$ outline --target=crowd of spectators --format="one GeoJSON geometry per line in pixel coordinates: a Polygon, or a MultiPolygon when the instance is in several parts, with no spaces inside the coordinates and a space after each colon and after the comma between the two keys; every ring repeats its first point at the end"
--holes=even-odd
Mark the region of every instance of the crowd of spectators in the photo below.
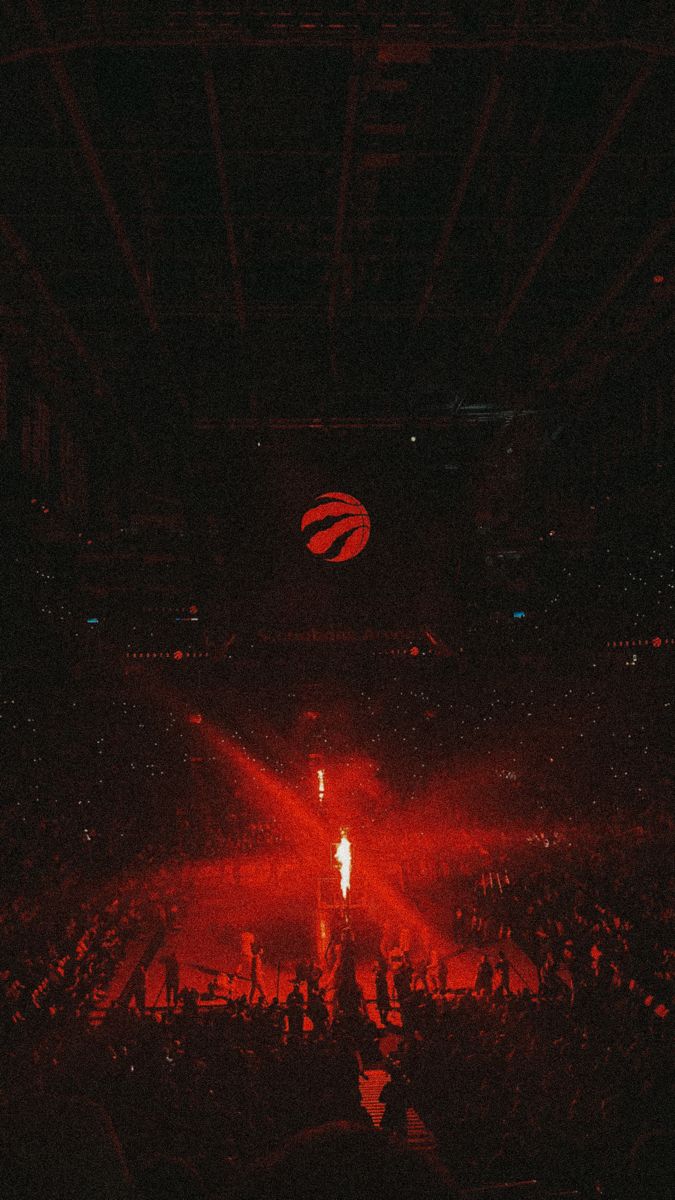
{"type": "MultiPolygon", "coordinates": [[[[368,1126],[371,1121],[361,1103],[358,1078],[379,1062],[373,1021],[363,1019],[299,1033],[283,1004],[232,1000],[217,1009],[198,1009],[186,995],[175,1010],[154,1015],[114,1005],[99,1026],[70,1017],[15,1053],[2,1097],[11,1141],[5,1146],[17,1183],[16,1197],[28,1194],[45,1162],[37,1152],[35,1127],[50,1119],[68,1126],[60,1147],[71,1145],[73,1122],[82,1137],[96,1127],[96,1144],[80,1145],[74,1166],[56,1142],[48,1167],[57,1197],[62,1178],[75,1196],[72,1171],[93,1172],[103,1195],[128,1196],[154,1197],[160,1180],[168,1197],[224,1197],[245,1194],[253,1164],[302,1131],[336,1120],[368,1126]]],[[[667,1200],[667,1114],[670,1081],[666,1024],[647,1012],[639,1022],[629,996],[596,988],[574,997],[489,992],[432,996],[419,986],[414,1004],[406,1006],[403,1033],[387,1064],[397,1091],[421,1114],[436,1137],[441,1157],[458,1190],[536,1178],[553,1194],[667,1200]]],[[[336,1197],[340,1188],[334,1186],[316,1194],[336,1197]]],[[[395,1026],[380,1031],[389,1043],[395,1026]]]]}
{"type": "Polygon", "coordinates": [[[463,1187],[480,1187],[501,1179],[506,1183],[536,1178],[553,1191],[570,1189],[582,1196],[601,1195],[609,1197],[669,1197],[666,1144],[673,1148],[667,1115],[672,1075],[667,1060],[668,1030],[661,1020],[636,1021],[635,1008],[627,997],[591,992],[571,1005],[565,997],[538,998],[526,993],[506,997],[467,995],[445,999],[439,1006],[421,1005],[402,1052],[402,1067],[408,1077],[414,1104],[435,1134],[448,1167],[463,1187]],[[638,1164],[641,1145],[649,1140],[655,1147],[650,1161],[638,1164]],[[653,1173],[648,1188],[638,1176],[641,1169],[653,1173]]]}
{"type": "MultiPolygon", "coordinates": [[[[287,1007],[276,1002],[249,1004],[244,996],[215,1009],[199,1009],[187,991],[176,1008],[159,1017],[114,1004],[101,1025],[67,1020],[52,1027],[30,1052],[30,1084],[25,1075],[25,1053],[14,1056],[15,1078],[23,1097],[30,1085],[39,1109],[48,1098],[60,1109],[74,1101],[94,1104],[113,1124],[118,1165],[124,1160],[139,1185],[136,1196],[154,1195],[149,1182],[147,1192],[139,1182],[163,1171],[168,1158],[179,1159],[179,1170],[188,1182],[184,1190],[167,1192],[171,1196],[222,1195],[243,1181],[246,1166],[302,1130],[336,1120],[369,1124],[359,1093],[359,1073],[363,1064],[351,1033],[339,1025],[317,1037],[287,1032],[287,1007]]],[[[24,1188],[33,1177],[34,1163],[21,1150],[30,1136],[18,1117],[13,1127],[15,1166],[22,1166],[24,1188]]],[[[12,1106],[14,1096],[11,1083],[3,1099],[12,1106]]]]}
{"type": "Polygon", "coordinates": [[[410,889],[421,906],[432,896],[436,912],[441,907],[450,913],[449,929],[457,946],[484,945],[512,936],[528,953],[537,967],[540,990],[548,994],[569,991],[572,998],[584,989],[596,986],[611,994],[625,993],[663,1017],[672,1011],[675,998],[675,954],[672,937],[675,908],[672,869],[673,826],[667,813],[658,809],[649,825],[616,824],[614,830],[581,824],[558,833],[532,833],[512,845],[507,863],[497,859],[459,881],[439,862],[430,882],[410,889]]]}
{"type": "Polygon", "coordinates": [[[512,938],[531,955],[539,976],[538,994],[456,996],[434,1006],[423,1000],[410,1011],[404,1062],[418,1107],[432,1127],[456,1176],[466,1186],[533,1176],[557,1187],[610,1196],[670,1195],[669,1163],[672,1150],[670,1044],[675,993],[674,904],[672,863],[673,825],[667,811],[655,805],[640,824],[617,820],[613,829],[590,824],[528,835],[511,848],[508,864],[498,857],[459,882],[440,863],[408,889],[422,907],[426,900],[435,917],[445,908],[449,931],[458,948],[489,947],[512,938]]]}
{"type": "MultiPolygon", "coordinates": [[[[34,777],[41,755],[13,768],[19,802],[6,805],[0,816],[0,858],[6,886],[0,913],[0,1024],[10,1049],[0,1099],[6,1135],[0,1135],[9,1198],[33,1194],[48,1177],[53,1198],[92,1194],[142,1200],[245,1196],[253,1178],[266,1191],[252,1165],[312,1127],[337,1120],[368,1128],[359,1093],[359,1072],[378,1064],[378,1035],[395,1082],[434,1132],[444,1164],[460,1190],[536,1177],[553,1192],[568,1189],[584,1198],[667,1200],[664,1170],[670,1076],[666,1051],[673,1011],[671,823],[659,805],[638,821],[634,805],[624,821],[562,820],[556,828],[521,820],[519,838],[510,830],[507,850],[471,844],[461,870],[447,856],[423,871],[415,860],[402,873],[407,894],[460,949],[516,941],[537,966],[538,993],[483,989],[483,994],[428,993],[422,978],[399,1027],[392,977],[388,977],[394,1024],[376,1030],[373,1005],[352,1024],[337,1021],[299,1033],[283,1003],[240,1000],[200,1009],[189,996],[172,1012],[140,1014],[115,1006],[99,1026],[90,1020],[130,942],[172,916],[172,869],[192,854],[222,855],[236,869],[259,856],[283,861],[284,835],[276,820],[256,818],[232,805],[228,822],[204,821],[191,842],[180,822],[181,796],[169,777],[164,750],[152,742],[136,792],[125,793],[137,750],[112,803],[111,782],[97,761],[75,796],[79,761],[50,783],[51,758],[45,747],[41,792],[29,796],[22,780],[34,777]],[[50,1127],[60,1131],[49,1162],[41,1148],[50,1127]],[[152,820],[168,793],[167,816],[152,820]]],[[[145,747],[145,713],[128,705],[128,722],[138,724],[137,745],[145,747]]],[[[116,751],[103,754],[112,777],[120,760],[116,751]]],[[[602,810],[609,812],[610,780],[602,810]]]]}
{"type": "MultiPolygon", "coordinates": [[[[455,1192],[536,1178],[549,1192],[615,1200],[667,1200],[670,1005],[672,984],[667,856],[660,841],[646,835],[640,848],[618,836],[603,842],[553,848],[537,839],[496,888],[488,886],[484,872],[467,892],[466,907],[447,908],[448,928],[461,944],[486,946],[497,932],[531,946],[541,974],[539,994],[495,986],[460,994],[443,991],[418,976],[411,1001],[402,1005],[403,1028],[398,1024],[395,980],[389,982],[393,1014],[377,1029],[372,1008],[332,1022],[304,1020],[304,1034],[291,1014],[297,999],[248,1002],[245,997],[204,1009],[188,991],[170,1012],[144,1013],[116,1004],[98,1026],[86,1020],[85,996],[94,994],[134,918],[134,907],[112,901],[101,918],[68,927],[71,954],[62,981],[50,979],[39,1004],[71,994],[29,1039],[20,1027],[2,1100],[10,1115],[11,1145],[5,1148],[26,1191],[41,1160],[26,1122],[26,1096],[33,1096],[32,1113],[57,1113],[56,1121],[94,1123],[108,1151],[79,1151],[78,1170],[117,1173],[119,1188],[102,1194],[131,1195],[150,1200],[162,1185],[165,1198],[247,1196],[256,1163],[308,1128],[339,1120],[366,1127],[371,1122],[361,1103],[358,1077],[379,1063],[380,1037],[395,1091],[418,1110],[434,1134],[455,1192]]],[[[35,1003],[26,988],[17,999],[19,1008],[35,1003]]],[[[70,1165],[60,1165],[73,1195],[70,1165]]]]}
{"type": "Polygon", "coordinates": [[[226,856],[236,860],[249,859],[257,855],[274,854],[285,848],[287,844],[280,822],[275,818],[250,820],[233,814],[225,824],[214,820],[210,823],[203,850],[210,858],[226,856]]]}
{"type": "Polygon", "coordinates": [[[84,1018],[91,1007],[103,999],[117,964],[124,955],[129,941],[136,936],[141,923],[142,909],[134,890],[127,886],[119,895],[97,901],[81,902],[75,906],[75,915],[66,916],[62,903],[57,900],[51,908],[19,897],[0,910],[0,1026],[6,1034],[14,1027],[31,1026],[31,1032],[67,1015],[84,1018]]]}

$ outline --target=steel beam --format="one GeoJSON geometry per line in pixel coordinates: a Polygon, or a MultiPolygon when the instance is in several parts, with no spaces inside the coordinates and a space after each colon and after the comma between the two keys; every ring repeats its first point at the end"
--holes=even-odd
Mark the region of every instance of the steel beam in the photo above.
{"type": "Polygon", "coordinates": [[[566,339],[559,357],[555,363],[556,368],[571,357],[579,344],[602,316],[623,291],[631,277],[640,269],[651,256],[656,248],[675,227],[675,204],[670,214],[651,229],[639,248],[623,267],[592,309],[588,313],[573,333],[566,339]]]}
{"type": "Polygon", "coordinates": [[[360,73],[354,71],[348,81],[345,123],[342,147],[337,213],[330,272],[331,276],[328,303],[328,324],[331,329],[334,325],[336,315],[339,284],[341,276],[342,254],[348,197],[354,149],[356,122],[361,85],[360,73]]]}
{"type": "MultiPolygon", "coordinates": [[[[152,300],[119,211],[110,190],[88,127],[66,68],[62,55],[56,50],[47,48],[47,59],[49,67],[71,121],[86,162],[96,185],[118,245],[133,281],[142,307],[152,331],[158,332],[159,324],[152,300]]],[[[26,6],[34,26],[44,40],[48,40],[49,32],[45,16],[38,0],[26,0],[26,6]]]]}
{"type": "MultiPolygon", "coordinates": [[[[643,357],[646,350],[668,332],[675,320],[675,313],[671,311],[659,325],[655,324],[651,331],[645,334],[645,328],[655,316],[654,306],[648,302],[643,302],[634,306],[622,322],[611,344],[606,348],[600,348],[595,351],[589,363],[580,369],[584,379],[588,378],[588,371],[606,372],[615,360],[630,355],[637,359],[643,357]]],[[[659,306],[665,308],[675,295],[675,283],[660,289],[659,306]]]]}
{"type": "Polygon", "coordinates": [[[645,337],[641,343],[641,348],[643,351],[655,344],[664,336],[671,333],[675,326],[675,310],[669,314],[669,316],[659,325],[655,326],[649,334],[645,337]]]}
{"type": "Polygon", "coordinates": [[[237,320],[242,333],[246,331],[247,319],[242,277],[236,242],[229,187],[223,145],[220,114],[213,71],[209,63],[205,61],[204,70],[204,84],[207,102],[212,139],[217,171],[230,265],[232,271],[234,303],[237,320]]]}
{"type": "MultiPolygon", "coordinates": [[[[254,33],[241,22],[223,23],[211,30],[201,31],[130,32],[126,37],[115,34],[81,38],[78,32],[70,38],[15,48],[0,55],[0,66],[55,55],[62,58],[69,54],[106,49],[155,49],[237,47],[348,50],[364,40],[362,26],[356,21],[328,24],[296,21],[274,22],[254,33]]],[[[645,36],[579,36],[557,36],[535,29],[520,34],[514,45],[533,51],[563,54],[585,54],[615,50],[664,59],[675,57],[670,28],[665,29],[661,37],[655,37],[653,28],[645,30],[645,36]]],[[[437,50],[468,52],[489,52],[514,46],[513,39],[508,31],[489,31],[483,36],[457,34],[454,19],[420,28],[420,23],[402,23],[386,32],[390,41],[424,43],[437,50]]]]}
{"type": "Polygon", "coordinates": [[[75,351],[78,357],[87,367],[95,382],[98,394],[103,394],[106,390],[100,367],[95,361],[80,336],[69,322],[68,318],[53,296],[42,274],[35,265],[27,248],[7,216],[0,214],[0,234],[18,262],[30,279],[33,286],[48,310],[64,332],[66,338],[75,351]]]}
{"type": "Polygon", "coordinates": [[[418,327],[426,316],[433,292],[436,274],[444,262],[452,235],[454,231],[459,213],[474,172],[475,168],[503,83],[503,69],[514,46],[523,20],[525,8],[524,0],[517,0],[516,15],[510,39],[504,46],[503,59],[499,69],[492,73],[481,107],[468,155],[465,161],[454,193],[449,212],[439,238],[429,274],[417,308],[413,326],[418,327]]]}
{"type": "Polygon", "coordinates": [[[464,163],[447,218],[445,222],[437,245],[429,275],[426,282],[415,314],[414,323],[415,327],[420,325],[427,313],[433,292],[436,276],[444,261],[462,204],[471,181],[484,139],[487,132],[495,105],[501,90],[502,82],[502,75],[496,72],[491,78],[481,108],[468,156],[464,163]]]}
{"type": "Polygon", "coordinates": [[[504,269],[502,279],[500,304],[506,303],[512,284],[512,257],[516,204],[522,191],[524,179],[529,168],[534,152],[540,141],[544,131],[548,109],[555,85],[555,75],[550,74],[538,113],[517,168],[510,180],[505,193],[503,204],[505,235],[504,269]]]}
{"type": "Polygon", "coordinates": [[[511,409],[500,409],[477,411],[466,405],[460,411],[444,416],[411,418],[409,414],[374,417],[362,416],[325,418],[320,416],[259,419],[255,417],[236,417],[220,419],[211,418],[195,419],[194,430],[201,433],[244,432],[259,433],[263,432],[290,433],[301,431],[312,431],[323,434],[339,431],[352,432],[364,431],[397,432],[407,433],[412,428],[418,431],[448,431],[463,427],[492,422],[510,424],[515,416],[539,416],[539,409],[524,409],[516,413],[511,409]]]}
{"type": "Polygon", "coordinates": [[[547,234],[528,267],[521,277],[509,302],[499,318],[494,335],[487,349],[491,353],[496,342],[506,330],[522,301],[583,195],[618,134],[625,119],[654,70],[654,63],[648,61],[639,69],[600,140],[595,147],[589,161],[568,195],[562,207],[552,222],[547,234]]]}

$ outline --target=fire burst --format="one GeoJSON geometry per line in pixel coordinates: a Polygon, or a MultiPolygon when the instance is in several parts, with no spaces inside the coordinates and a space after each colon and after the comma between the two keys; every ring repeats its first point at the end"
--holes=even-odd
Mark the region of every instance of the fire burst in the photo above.
{"type": "Polygon", "coordinates": [[[339,865],[342,896],[346,900],[350,885],[352,855],[351,854],[351,844],[346,835],[345,831],[341,831],[341,839],[336,848],[335,859],[339,865]]]}
{"type": "Polygon", "coordinates": [[[324,769],[317,769],[318,788],[318,792],[319,802],[322,803],[324,799],[325,790],[325,786],[324,769]]]}

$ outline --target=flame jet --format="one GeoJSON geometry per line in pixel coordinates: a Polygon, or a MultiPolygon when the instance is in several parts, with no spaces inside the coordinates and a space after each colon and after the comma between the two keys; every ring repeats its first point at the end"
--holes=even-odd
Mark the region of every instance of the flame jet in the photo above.
{"type": "Polygon", "coordinates": [[[346,831],[341,830],[341,839],[336,848],[335,859],[339,865],[342,896],[345,901],[350,888],[352,857],[351,850],[351,844],[346,835],[346,831]]]}
{"type": "MultiPolygon", "coordinates": [[[[306,862],[320,867],[326,835],[325,827],[314,807],[307,802],[298,791],[257,760],[234,739],[222,733],[216,726],[206,723],[199,728],[223,762],[233,768],[248,786],[258,808],[283,821],[287,829],[293,831],[296,849],[306,862]]],[[[363,848],[359,855],[359,868],[365,907],[378,922],[386,921],[416,932],[425,945],[433,945],[442,953],[450,953],[455,949],[438,928],[430,924],[407,898],[384,878],[375,858],[363,848]]]]}

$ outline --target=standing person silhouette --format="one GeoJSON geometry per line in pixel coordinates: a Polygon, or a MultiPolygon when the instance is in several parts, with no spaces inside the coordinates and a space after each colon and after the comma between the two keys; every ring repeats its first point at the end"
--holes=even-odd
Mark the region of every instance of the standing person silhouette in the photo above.
{"type": "Polygon", "coordinates": [[[145,1014],[146,1004],[146,970],[143,963],[139,962],[133,972],[129,982],[131,997],[135,1002],[137,1009],[141,1014],[145,1014]]]}
{"type": "Polygon", "coordinates": [[[379,1100],[385,1107],[381,1122],[381,1128],[389,1133],[405,1138],[407,1134],[407,1091],[404,1079],[399,1069],[392,1065],[390,1069],[390,1078],[380,1092],[379,1100]]]}
{"type": "Polygon", "coordinates": [[[474,990],[481,996],[487,996],[491,995],[494,970],[486,954],[484,955],[479,965],[474,986],[474,990]]]}
{"type": "Polygon", "coordinates": [[[256,994],[265,1002],[265,996],[260,977],[260,959],[262,955],[262,947],[256,939],[251,945],[251,973],[250,977],[251,983],[248,999],[249,1003],[252,1003],[256,994]]]}
{"type": "Polygon", "coordinates": [[[286,1000],[286,1010],[288,1025],[288,1032],[289,1038],[296,1039],[302,1039],[304,1022],[304,1003],[302,994],[297,983],[295,983],[286,1000]]]}
{"type": "Polygon", "coordinates": [[[391,1007],[391,1003],[388,986],[387,972],[385,963],[379,962],[375,965],[375,977],[376,1005],[382,1026],[386,1026],[388,1022],[388,1018],[391,1007]]]}
{"type": "Polygon", "coordinates": [[[170,1009],[176,1006],[179,989],[179,963],[173,950],[165,959],[165,984],[167,1005],[170,1009]]]}
{"type": "Polygon", "coordinates": [[[510,962],[500,950],[495,965],[495,995],[503,996],[511,994],[510,983],[510,962]]]}

